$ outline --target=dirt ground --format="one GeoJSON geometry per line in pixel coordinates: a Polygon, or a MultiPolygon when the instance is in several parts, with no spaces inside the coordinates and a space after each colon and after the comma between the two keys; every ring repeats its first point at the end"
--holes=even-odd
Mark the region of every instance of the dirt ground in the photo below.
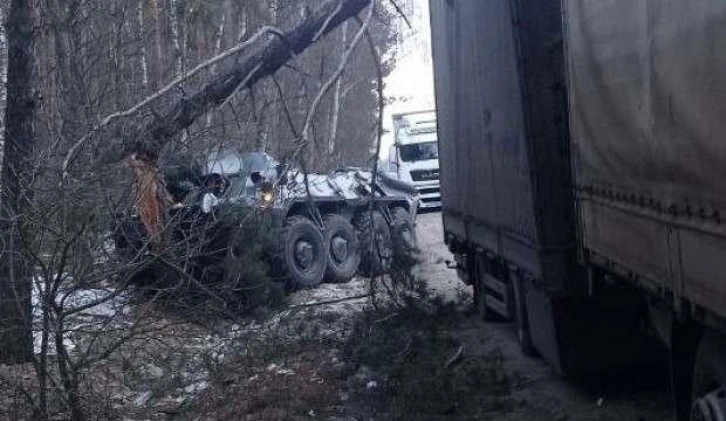
{"type": "MultiPolygon", "coordinates": [[[[566,381],[557,375],[540,359],[524,357],[521,353],[512,327],[505,323],[482,323],[468,318],[450,332],[459,342],[468,356],[483,355],[498,355],[502,357],[505,374],[510,380],[512,406],[505,411],[493,410],[482,419],[503,420],[623,420],[642,421],[675,419],[673,407],[669,396],[668,375],[666,364],[644,364],[626,373],[604,375],[577,381],[566,381]]],[[[455,271],[446,268],[445,261],[452,258],[443,243],[441,215],[437,212],[420,215],[417,226],[418,239],[423,252],[425,272],[431,289],[453,300],[471,300],[471,290],[458,281],[455,271]]]]}
{"type": "MultiPolygon", "coordinates": [[[[625,421],[674,421],[666,366],[654,358],[625,373],[614,373],[568,382],[557,375],[542,360],[521,355],[512,327],[505,323],[483,323],[468,313],[472,300],[470,288],[459,281],[454,270],[447,268],[446,261],[453,259],[443,243],[440,213],[420,214],[416,227],[423,261],[413,270],[430,293],[411,287],[408,302],[395,304],[379,286],[376,300],[371,300],[370,280],[359,277],[347,283],[322,285],[290,294],[284,306],[262,317],[222,320],[207,327],[159,315],[148,319],[161,326],[129,342],[115,357],[99,364],[89,373],[91,419],[146,420],[239,420],[262,421],[305,420],[350,421],[420,420],[625,421]]],[[[26,407],[11,385],[30,373],[31,366],[0,367],[0,420],[33,419],[16,415],[26,407]]],[[[123,302],[125,314],[134,315],[146,309],[123,302]]]]}
{"type": "Polygon", "coordinates": [[[368,279],[356,279],[346,284],[324,284],[315,289],[295,292],[291,295],[289,308],[271,318],[261,332],[277,332],[264,342],[279,342],[278,352],[270,352],[268,343],[263,353],[250,352],[227,363],[211,381],[212,386],[201,396],[201,404],[189,419],[307,420],[316,419],[335,421],[424,420],[619,421],[666,421],[675,419],[669,393],[667,367],[647,361],[626,373],[613,373],[572,381],[564,380],[540,359],[525,357],[520,351],[512,327],[505,323],[485,323],[468,314],[471,302],[471,290],[459,281],[454,270],[447,268],[446,261],[452,258],[443,243],[440,212],[419,215],[417,230],[423,261],[415,270],[433,294],[442,297],[403,307],[373,306],[367,297],[368,279]]]}

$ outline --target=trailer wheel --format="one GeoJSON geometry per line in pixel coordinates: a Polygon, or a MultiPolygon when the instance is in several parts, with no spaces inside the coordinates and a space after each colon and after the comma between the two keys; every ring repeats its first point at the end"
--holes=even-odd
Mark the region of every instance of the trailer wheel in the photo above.
{"type": "Polygon", "coordinates": [[[355,230],[351,223],[345,217],[335,214],[331,214],[324,217],[325,229],[325,236],[324,243],[327,248],[328,254],[327,266],[325,272],[325,279],[330,282],[344,282],[350,280],[357,273],[361,258],[358,240],[355,230]]]}
{"type": "Polygon", "coordinates": [[[393,252],[393,246],[389,227],[383,215],[377,209],[370,213],[367,210],[360,213],[355,221],[355,225],[358,231],[358,235],[361,254],[360,270],[363,275],[369,277],[378,276],[388,272],[391,267],[393,252]]]}
{"type": "Polygon", "coordinates": [[[713,421],[726,419],[726,339],[712,331],[707,331],[701,340],[696,354],[693,375],[692,394],[691,421],[713,421]]]}
{"type": "Polygon", "coordinates": [[[513,303],[513,318],[516,324],[518,340],[523,355],[530,357],[536,357],[538,354],[533,344],[531,334],[527,313],[523,281],[520,275],[513,272],[511,276],[513,303]]]}
{"type": "Polygon", "coordinates": [[[317,226],[308,218],[301,216],[291,216],[285,220],[280,237],[278,254],[285,271],[290,287],[294,288],[303,287],[314,287],[321,283],[328,259],[323,235],[317,226]]]}
{"type": "Polygon", "coordinates": [[[471,262],[471,269],[473,296],[473,310],[477,317],[484,321],[491,322],[501,322],[503,318],[487,305],[487,290],[484,279],[486,275],[485,264],[483,257],[476,253],[469,254],[471,262]]]}
{"type": "Polygon", "coordinates": [[[397,207],[392,209],[391,214],[392,218],[391,229],[391,233],[393,244],[393,258],[396,264],[404,267],[413,265],[416,261],[417,241],[416,234],[411,215],[405,208],[397,207]]]}

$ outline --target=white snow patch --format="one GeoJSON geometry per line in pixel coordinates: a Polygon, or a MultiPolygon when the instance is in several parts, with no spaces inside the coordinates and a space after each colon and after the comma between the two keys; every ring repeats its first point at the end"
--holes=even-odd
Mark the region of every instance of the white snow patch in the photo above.
{"type": "Polygon", "coordinates": [[[112,288],[104,288],[86,289],[77,287],[72,276],[64,276],[59,285],[54,282],[47,282],[41,277],[34,277],[31,300],[33,321],[34,350],[36,354],[42,353],[42,342],[44,327],[44,316],[48,317],[48,344],[47,351],[50,355],[55,354],[55,335],[58,327],[56,321],[56,312],[64,313],[63,338],[63,343],[69,351],[75,350],[77,344],[72,334],[82,330],[86,333],[100,332],[106,329],[117,327],[128,323],[129,305],[128,293],[119,292],[112,288]],[[56,308],[45,308],[43,302],[53,301],[56,308]]]}

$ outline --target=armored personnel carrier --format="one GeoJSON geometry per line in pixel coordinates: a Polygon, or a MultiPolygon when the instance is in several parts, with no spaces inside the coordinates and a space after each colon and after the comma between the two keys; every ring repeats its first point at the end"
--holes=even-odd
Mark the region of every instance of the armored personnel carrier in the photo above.
{"type": "MultiPolygon", "coordinates": [[[[184,177],[166,176],[168,188],[177,201],[183,202],[185,218],[203,219],[225,214],[236,208],[251,211],[266,218],[272,237],[269,254],[276,277],[284,279],[291,288],[314,287],[324,280],[330,282],[344,282],[359,274],[370,277],[387,273],[396,265],[411,262],[416,246],[414,223],[419,203],[418,196],[413,186],[395,179],[382,172],[375,174],[369,169],[352,167],[342,168],[327,174],[305,174],[300,170],[282,165],[265,153],[242,153],[227,152],[213,157],[199,175],[190,177],[191,171],[182,172],[184,177]],[[224,187],[216,192],[213,209],[202,210],[205,181],[210,179],[223,180],[224,187]]],[[[129,229],[117,231],[117,249],[128,252],[138,241],[128,241],[129,229]]],[[[191,227],[198,225],[191,221],[184,226],[191,227]]]]}

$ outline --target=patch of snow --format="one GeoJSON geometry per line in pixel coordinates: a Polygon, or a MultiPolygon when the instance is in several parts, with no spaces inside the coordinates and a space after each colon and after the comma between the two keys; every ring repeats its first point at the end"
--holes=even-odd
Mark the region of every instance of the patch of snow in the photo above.
{"type": "Polygon", "coordinates": [[[151,391],[147,391],[142,393],[134,400],[134,405],[138,407],[142,407],[146,405],[148,403],[152,396],[152,392],[151,391]]]}
{"type": "Polygon", "coordinates": [[[54,313],[58,311],[64,313],[63,338],[63,343],[69,351],[75,350],[77,344],[73,337],[73,333],[81,330],[87,333],[99,332],[126,324],[130,313],[127,293],[119,292],[112,288],[79,288],[72,277],[66,275],[60,280],[47,281],[41,277],[34,277],[31,300],[33,321],[34,350],[36,354],[42,353],[43,321],[44,317],[48,316],[48,345],[47,352],[51,355],[55,354],[56,317],[54,313]],[[44,303],[52,300],[56,308],[45,308],[44,303]]]}
{"type": "Polygon", "coordinates": [[[163,377],[164,373],[163,369],[155,365],[151,364],[145,368],[146,374],[148,374],[148,377],[152,379],[159,379],[163,377]]]}
{"type": "Polygon", "coordinates": [[[208,388],[208,382],[206,381],[201,381],[199,382],[193,383],[189,385],[184,388],[184,392],[191,395],[196,394],[208,388]]]}

